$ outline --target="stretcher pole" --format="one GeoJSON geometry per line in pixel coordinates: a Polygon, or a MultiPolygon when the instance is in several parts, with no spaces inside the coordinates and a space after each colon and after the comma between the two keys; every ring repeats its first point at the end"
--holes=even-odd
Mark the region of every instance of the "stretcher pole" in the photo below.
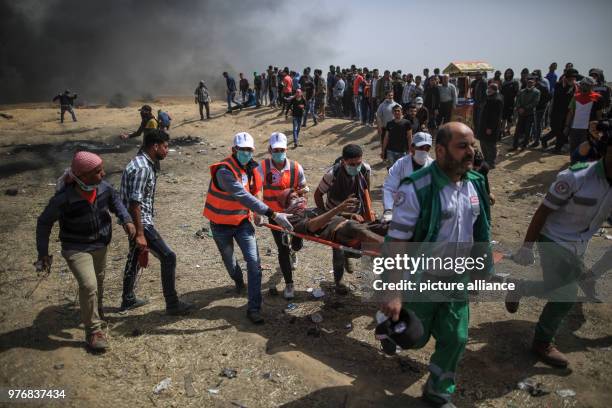
{"type": "Polygon", "coordinates": [[[380,252],[365,250],[360,250],[323,239],[310,235],[303,234],[291,231],[286,230],[279,226],[266,223],[262,224],[262,225],[270,229],[275,230],[295,236],[300,238],[332,247],[332,248],[351,253],[358,255],[376,256],[380,256],[380,252]]]}

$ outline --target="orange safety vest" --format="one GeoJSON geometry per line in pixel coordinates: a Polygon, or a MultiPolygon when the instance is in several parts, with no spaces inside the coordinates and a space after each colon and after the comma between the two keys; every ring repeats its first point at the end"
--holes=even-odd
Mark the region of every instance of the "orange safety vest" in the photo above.
{"type": "Polygon", "coordinates": [[[280,177],[275,180],[273,170],[274,166],[271,159],[267,158],[261,162],[262,172],[264,176],[263,183],[263,193],[264,203],[274,211],[282,213],[283,209],[278,202],[278,197],[285,189],[290,188],[297,189],[299,186],[299,164],[295,161],[287,159],[289,163],[289,169],[280,172],[280,177]]]}
{"type": "Polygon", "coordinates": [[[221,162],[210,165],[211,179],[204,207],[203,215],[211,221],[217,224],[234,225],[238,225],[250,216],[252,212],[229,193],[221,189],[217,184],[215,179],[217,170],[222,167],[229,169],[248,192],[254,195],[258,194],[262,186],[261,178],[258,171],[253,171],[252,179],[250,184],[246,172],[231,155],[221,162]]]}

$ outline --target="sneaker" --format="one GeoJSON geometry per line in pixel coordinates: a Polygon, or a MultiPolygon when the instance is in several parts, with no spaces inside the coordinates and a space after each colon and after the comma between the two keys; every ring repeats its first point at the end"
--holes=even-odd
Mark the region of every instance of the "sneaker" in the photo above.
{"type": "Polygon", "coordinates": [[[122,301],[121,308],[120,306],[120,311],[124,311],[131,310],[147,305],[149,302],[149,300],[145,298],[134,298],[133,300],[129,301],[122,301]]]}
{"type": "Polygon", "coordinates": [[[349,291],[348,287],[345,285],[339,282],[335,284],[335,288],[334,289],[335,293],[341,296],[345,296],[348,295],[349,291]]]}
{"type": "Polygon", "coordinates": [[[194,308],[193,304],[189,303],[179,300],[175,304],[166,307],[166,314],[172,316],[180,316],[189,314],[194,308]]]}
{"type": "Polygon", "coordinates": [[[247,318],[254,324],[259,325],[264,324],[264,320],[259,311],[250,311],[252,312],[247,312],[247,318]]]}
{"type": "Polygon", "coordinates": [[[283,295],[285,299],[289,300],[294,299],[295,295],[294,287],[293,283],[289,283],[288,285],[287,283],[283,291],[283,295]]]}
{"type": "Polygon", "coordinates": [[[298,261],[297,252],[293,251],[290,252],[290,257],[292,271],[296,269],[298,265],[298,261]]]}
{"type": "Polygon", "coordinates": [[[88,337],[86,339],[87,348],[92,351],[96,352],[100,352],[105,351],[108,347],[108,343],[105,334],[101,330],[97,330],[86,336],[88,337]]]}
{"type": "Polygon", "coordinates": [[[528,147],[531,149],[537,148],[541,145],[540,144],[539,142],[535,142],[531,143],[528,147]]]}
{"type": "Polygon", "coordinates": [[[514,293],[508,292],[505,299],[505,307],[508,312],[512,314],[516,313],[518,310],[520,303],[520,296],[514,293]]]}
{"type": "Polygon", "coordinates": [[[562,368],[566,368],[568,366],[569,362],[565,356],[557,349],[553,343],[534,340],[532,347],[532,351],[545,363],[554,367],[562,368]]]}

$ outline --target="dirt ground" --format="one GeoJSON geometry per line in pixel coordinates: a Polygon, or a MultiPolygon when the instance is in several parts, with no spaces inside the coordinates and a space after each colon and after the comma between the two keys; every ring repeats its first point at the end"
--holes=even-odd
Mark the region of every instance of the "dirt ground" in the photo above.
{"type": "MultiPolygon", "coordinates": [[[[236,296],[211,237],[194,233],[209,224],[201,215],[209,180],[208,166],[227,155],[234,132],[247,130],[256,138],[257,158],[263,158],[271,131],[291,132],[291,124],[271,108],[252,109],[226,116],[222,103],[212,103],[212,120],[201,122],[191,98],[165,98],[151,105],[167,109],[175,119],[170,135],[179,141],[163,163],[156,196],[157,228],[178,256],[177,287],[183,297],[197,306],[197,311],[186,318],[165,317],[158,262],[154,261],[139,281],[138,294],[152,300],[146,307],[124,314],[118,313],[123,269],[128,245],[122,230],[117,226],[109,249],[105,286],[105,306],[111,350],[100,356],[85,352],[76,299],[76,284],[59,252],[58,227],[54,227],[50,250],[54,257],[52,273],[28,299],[24,296],[36,286],[37,277],[32,264],[35,259],[35,222],[54,190],[54,184],[76,149],[94,150],[103,156],[108,180],[118,187],[123,167],[136,152],[140,138],[121,143],[117,134],[138,127],[137,102],[125,109],[76,109],[79,122],[60,124],[58,109],[50,104],[1,107],[12,119],[0,118],[0,360],[0,387],[66,389],[67,398],[55,404],[73,407],[276,407],[420,407],[419,399],[434,341],[419,351],[405,351],[394,357],[385,356],[373,334],[375,306],[361,300],[358,290],[343,298],[332,294],[331,250],[309,242],[300,254],[295,279],[297,291],[296,310],[286,314],[287,301],[267,291],[275,283],[282,292],[282,276],[277,269],[276,248],[267,228],[256,231],[263,265],[264,326],[253,326],[245,318],[246,296],[236,296]],[[305,289],[320,286],[327,294],[321,299],[312,299],[305,289]],[[165,378],[171,378],[171,387],[155,395],[152,389],[165,378]],[[318,332],[308,316],[319,311],[324,319],[318,332]],[[237,371],[235,379],[219,376],[225,367],[237,371]],[[4,195],[8,188],[18,188],[17,196],[4,195]]],[[[577,304],[558,335],[558,345],[571,361],[571,370],[554,369],[536,361],[528,350],[542,302],[523,303],[517,315],[507,315],[502,302],[471,304],[470,340],[458,371],[459,388],[454,402],[461,407],[609,407],[609,379],[612,375],[612,307],[608,304],[577,304]],[[517,383],[527,377],[542,383],[550,393],[536,398],[517,388],[517,383]],[[562,398],[555,391],[572,388],[577,396],[562,398]]],[[[502,144],[500,165],[489,176],[498,203],[493,207],[493,238],[511,249],[521,238],[545,188],[567,161],[565,156],[545,155],[535,150],[510,155],[502,144]]],[[[343,119],[327,119],[317,126],[301,130],[302,146],[288,155],[302,163],[313,188],[347,142],[359,143],[365,148],[365,159],[374,166],[373,190],[378,210],[385,170],[378,157],[379,144],[374,130],[343,119]]],[[[358,289],[361,274],[347,275],[349,286],[358,289]]],[[[38,406],[54,405],[46,401],[38,406]]]]}

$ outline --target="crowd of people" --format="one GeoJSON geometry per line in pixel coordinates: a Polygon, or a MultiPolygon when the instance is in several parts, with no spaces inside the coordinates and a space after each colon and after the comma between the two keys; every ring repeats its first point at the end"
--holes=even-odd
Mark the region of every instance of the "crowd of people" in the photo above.
{"type": "MultiPolygon", "coordinates": [[[[534,216],[514,260],[523,266],[534,263],[534,244],[538,243],[545,287],[552,278],[558,283],[561,269],[566,295],[575,297],[579,284],[585,286],[599,275],[581,268],[587,242],[612,213],[612,138],[608,137],[609,123],[601,120],[607,115],[610,93],[599,69],[582,78],[570,65],[558,79],[553,64],[547,76],[526,70],[515,80],[511,69],[488,80],[479,73],[469,87],[474,104],[471,126],[452,120],[457,100],[457,87],[436,69],[431,77],[426,69],[421,76],[386,71],[379,77],[378,70],[331,67],[325,80],[321,70],[305,68],[302,75],[270,66],[265,74],[254,73],[255,106],[268,104],[281,109],[278,115],[293,115],[293,147],[299,147],[299,131],[311,114],[315,125],[329,114],[360,121],[365,126],[376,124],[380,137],[381,157],[390,164],[382,193],[383,214],[375,214],[372,201],[371,169],[360,146],[349,142],[319,181],[313,195],[314,206],[308,206],[309,187],[303,165],[288,156],[289,139],[281,131],[270,134],[267,155],[260,163],[254,161],[255,141],[247,131],[234,134],[228,156],[210,167],[210,181],[203,210],[221,259],[238,294],[247,291],[247,318],[254,324],[262,324],[262,271],[255,226],[268,225],[278,250],[278,261],[285,283],[283,295],[288,301],[296,297],[293,277],[305,236],[358,249],[369,244],[384,249],[385,243],[469,243],[491,255],[491,206],[495,203],[486,174],[495,167],[497,142],[517,123],[513,141],[516,148],[546,146],[554,138],[559,149],[569,141],[572,161],[577,163],[559,173],[534,216]],[[234,252],[236,241],[246,263],[247,282],[234,252]],[[550,133],[540,136],[548,120],[550,133]]],[[[78,152],[57,184],[57,190],[38,220],[36,235],[40,268],[48,269],[52,261],[48,251],[50,233],[54,222],[59,221],[63,257],[77,280],[87,346],[97,352],[109,347],[103,329],[103,285],[106,251],[111,238],[111,212],[117,216],[130,241],[124,276],[121,310],[130,310],[148,303],[134,293],[139,269],[147,266],[149,252],[161,263],[161,283],[168,315],[187,315],[194,306],[178,298],[175,286],[177,257],[154,227],[154,207],[157,178],[161,162],[168,154],[169,133],[153,115],[150,105],[141,107],[141,127],[126,138],[144,134],[142,147],[123,172],[119,192],[104,181],[103,159],[91,152],[78,152]]],[[[469,301],[467,293],[453,301],[406,301],[397,294],[385,300],[380,307],[387,320],[395,323],[407,318],[406,327],[416,327],[409,348],[422,348],[432,336],[437,340],[422,395],[431,405],[450,408],[456,387],[456,371],[468,339],[469,301]]],[[[567,367],[568,359],[554,346],[554,337],[573,302],[547,302],[537,325],[532,350],[541,360],[555,367],[567,367]]],[[[354,254],[332,246],[332,265],[335,291],[340,297],[349,294],[343,275],[355,271],[354,254]]],[[[225,72],[228,110],[243,107],[251,87],[242,73],[238,84],[225,72]],[[234,101],[239,90],[243,103],[234,101]]],[[[522,297],[537,296],[534,285],[519,281],[517,292],[508,294],[506,309],[515,314],[522,297]]],[[[210,96],[203,81],[194,92],[201,119],[209,115],[210,96]]],[[[489,256],[483,277],[491,278],[493,256],[489,256]]],[[[469,273],[454,276],[459,282],[471,278],[469,273]]],[[[609,265],[610,252],[600,263],[609,265]]]]}

